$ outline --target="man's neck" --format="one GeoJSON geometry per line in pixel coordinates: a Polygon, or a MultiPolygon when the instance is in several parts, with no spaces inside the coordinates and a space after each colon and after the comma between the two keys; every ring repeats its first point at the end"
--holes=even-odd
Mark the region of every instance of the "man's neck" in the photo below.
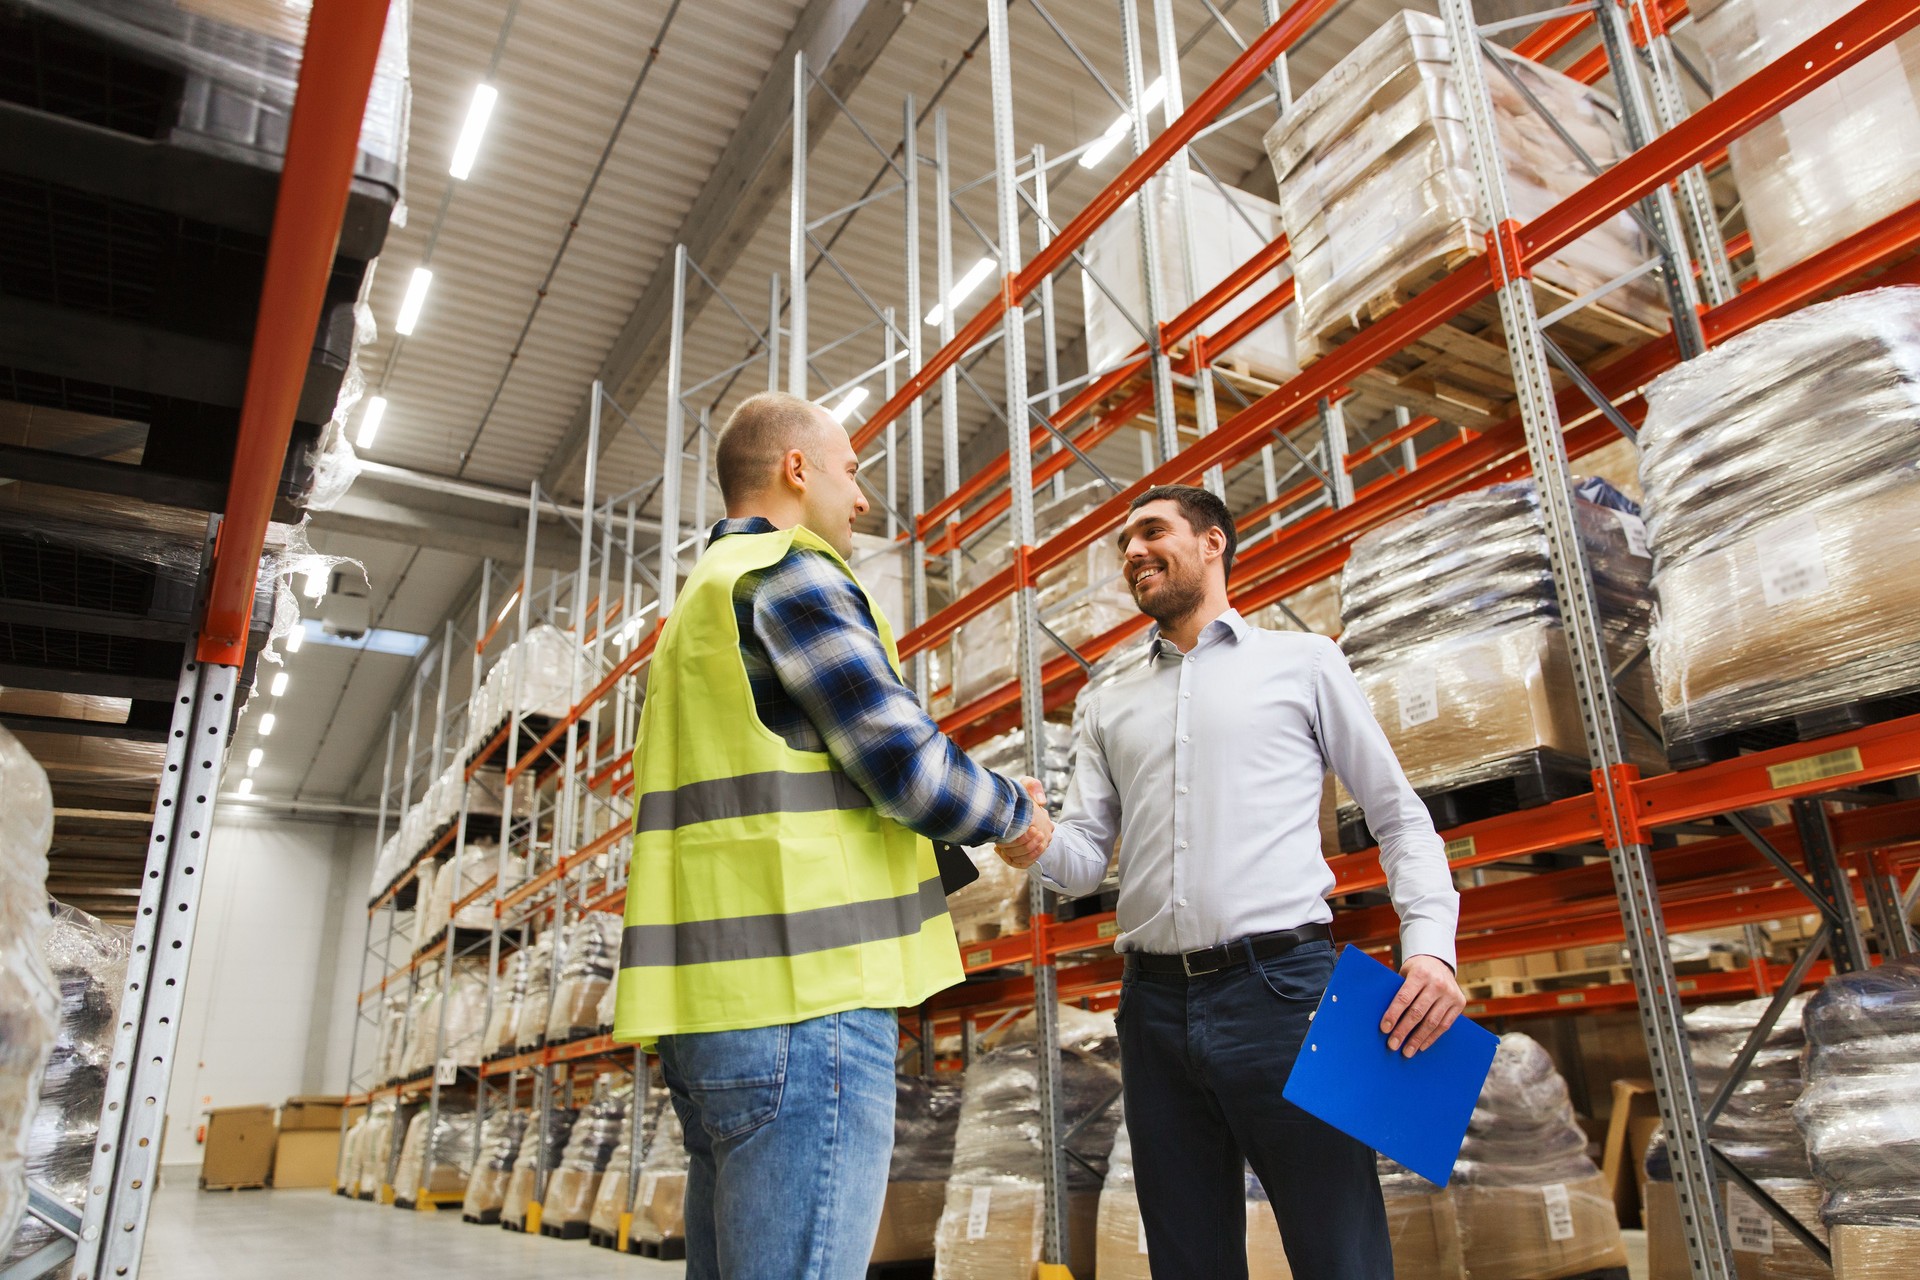
{"type": "Polygon", "coordinates": [[[1192,612],[1172,622],[1160,624],[1160,636],[1183,653],[1191,651],[1203,630],[1223,614],[1230,606],[1223,594],[1217,596],[1210,594],[1192,612]]]}

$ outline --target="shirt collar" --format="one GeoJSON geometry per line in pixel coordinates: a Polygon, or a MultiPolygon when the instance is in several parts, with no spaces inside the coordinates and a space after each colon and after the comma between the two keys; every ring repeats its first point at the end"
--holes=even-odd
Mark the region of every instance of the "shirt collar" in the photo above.
{"type": "MultiPolygon", "coordinates": [[[[1245,638],[1252,628],[1235,608],[1230,607],[1203,629],[1195,646],[1196,650],[1206,646],[1211,639],[1222,641],[1230,639],[1236,643],[1245,638]]],[[[1164,654],[1175,654],[1179,652],[1171,643],[1163,640],[1158,624],[1150,629],[1149,661],[1156,660],[1164,654]]]]}
{"type": "Polygon", "coordinates": [[[769,533],[778,531],[770,520],[759,516],[736,518],[725,518],[714,524],[709,537],[709,545],[726,536],[737,534],[754,534],[769,533]]]}

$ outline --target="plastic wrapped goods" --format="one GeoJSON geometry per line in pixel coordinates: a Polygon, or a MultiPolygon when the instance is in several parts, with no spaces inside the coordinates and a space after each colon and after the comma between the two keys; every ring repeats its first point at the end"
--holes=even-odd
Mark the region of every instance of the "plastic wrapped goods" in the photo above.
{"type": "Polygon", "coordinates": [[[43,1075],[60,1026],[61,1000],[45,951],[49,924],[45,884],[53,815],[51,793],[45,772],[10,733],[0,728],[0,1255],[6,1252],[25,1213],[29,1139],[39,1107],[43,1075]]]}
{"type": "MultiPolygon", "coordinates": [[[[1525,773],[1539,765],[1584,778],[1587,753],[1537,490],[1529,480],[1498,484],[1431,504],[1358,539],[1343,574],[1341,590],[1345,627],[1341,642],[1361,687],[1415,789],[1425,795],[1525,773]]],[[[1634,505],[1602,481],[1586,480],[1575,499],[1575,521],[1590,566],[1604,639],[1616,667],[1638,652],[1651,627],[1650,565],[1634,505]]],[[[1619,681],[1621,692],[1650,718],[1656,709],[1644,662],[1619,681]]],[[[1630,728],[1629,753],[1647,770],[1664,764],[1652,740],[1630,728]]],[[[1341,789],[1341,819],[1358,818],[1358,807],[1341,789]]]]}
{"type": "Polygon", "coordinates": [[[514,712],[551,718],[563,717],[572,705],[576,687],[582,694],[599,680],[587,654],[575,645],[570,635],[549,624],[539,624],[506,649],[487,674],[468,714],[468,731],[459,754],[464,761],[480,751],[514,712]]]}
{"type": "MultiPolygon", "coordinates": [[[[62,905],[56,908],[45,940],[44,959],[52,974],[59,1001],[58,1028],[40,1086],[38,1106],[32,1118],[26,1149],[26,1175],[80,1212],[84,1207],[86,1185],[92,1164],[130,942],[129,930],[103,923],[74,908],[62,905]]],[[[31,1214],[22,1219],[11,1250],[0,1248],[0,1267],[25,1258],[56,1238],[52,1229],[31,1214]]]]}
{"type": "Polygon", "coordinates": [[[385,1183],[391,1158],[395,1108],[394,1100],[390,1097],[375,1100],[369,1107],[359,1141],[352,1149],[352,1164],[343,1169],[343,1183],[349,1195],[359,1199],[377,1199],[381,1188],[385,1183]]]}
{"type": "Polygon", "coordinates": [[[543,1229],[549,1225],[570,1237],[585,1234],[601,1179],[611,1157],[627,1131],[627,1104],[632,1092],[615,1093],[606,1076],[595,1082],[593,1098],[575,1123],[559,1162],[548,1181],[542,1215],[543,1229]]]}
{"type": "Polygon", "coordinates": [[[640,1186],[635,1194],[631,1238],[650,1243],[685,1238],[684,1200],[688,1161],[681,1121],[676,1107],[670,1103],[657,1109],[651,1135],[640,1169],[640,1186]]]}
{"type": "MultiPolygon", "coordinates": [[[[554,946],[557,938],[564,944],[564,932],[553,931],[541,936],[532,947],[526,949],[526,983],[524,995],[519,998],[513,1043],[519,1049],[530,1049],[541,1045],[549,1014],[550,998],[553,987],[554,946]]],[[[565,964],[565,953],[562,945],[561,964],[565,964]]]]}
{"type": "Polygon", "coordinates": [[[1827,1193],[1823,1211],[1827,1224],[1920,1229],[1920,959],[1909,957],[1829,979],[1807,1003],[1804,1018],[1806,1038],[1805,1089],[1793,1112],[1805,1139],[1814,1174],[1827,1193]]]}
{"type": "MultiPolygon", "coordinates": [[[[1169,321],[1225,280],[1281,233],[1279,206],[1256,195],[1222,186],[1195,169],[1188,174],[1194,274],[1189,276],[1180,228],[1177,190],[1168,174],[1151,180],[1141,210],[1152,208],[1159,264],[1158,321],[1169,321]]],[[[1145,342],[1134,323],[1146,324],[1140,232],[1136,217],[1124,215],[1110,219],[1095,230],[1082,252],[1090,272],[1081,274],[1088,361],[1091,370],[1109,370],[1145,342]]],[[[1271,382],[1284,382],[1299,373],[1293,338],[1294,312],[1291,306],[1215,357],[1271,382]]],[[[1206,320],[1203,331],[1216,333],[1282,284],[1289,274],[1283,265],[1250,285],[1206,320]]]]}
{"type": "Polygon", "coordinates": [[[500,1223],[523,1229],[530,1206],[538,1202],[540,1174],[557,1169],[581,1112],[573,1108],[557,1108],[546,1111],[543,1126],[529,1121],[508,1179],[504,1202],[500,1211],[500,1223]]]}
{"type": "Polygon", "coordinates": [[[626,1214],[631,1171],[631,1137],[624,1128],[618,1143],[611,1154],[594,1195],[588,1219],[589,1230],[596,1235],[616,1236],[620,1229],[620,1219],[626,1214]]]}
{"type": "Polygon", "coordinates": [[[568,945],[546,1025],[547,1042],[554,1043],[598,1031],[600,1006],[617,970],[622,926],[622,918],[607,912],[589,912],[569,927],[568,945]]]}
{"type": "Polygon", "coordinates": [[[442,1098],[436,1114],[430,1120],[428,1108],[422,1107],[409,1122],[394,1179],[397,1200],[416,1203],[421,1195],[447,1196],[464,1193],[476,1160],[476,1125],[472,1108],[442,1098]]]}
{"type": "Polygon", "coordinates": [[[1116,1130],[1108,1161],[1107,1175],[1099,1193],[1096,1228],[1096,1274],[1103,1280],[1150,1280],[1147,1244],[1136,1194],[1129,1133],[1123,1122],[1116,1130]]]}
{"type": "Polygon", "coordinates": [[[471,1172],[463,1202],[463,1219],[486,1224],[496,1223],[505,1200],[507,1188],[530,1118],[530,1113],[522,1109],[506,1110],[496,1109],[488,1114],[482,1126],[479,1158],[471,1172]]]}
{"type": "MultiPolygon", "coordinates": [[[[1732,140],[1727,150],[1761,276],[1771,276],[1920,198],[1920,33],[1908,33],[1732,140]]],[[[1852,0],[1711,0],[1692,6],[1696,32],[1715,94],[1723,94],[1853,9],[1852,0]]]]}
{"type": "Polygon", "coordinates": [[[1920,685],[1920,597],[1909,567],[1920,546],[1920,288],[1890,288],[1842,297],[1767,323],[1660,377],[1648,388],[1641,468],[1659,614],[1652,648],[1669,742],[1695,741],[1737,729],[1906,693],[1920,685]]]}
{"type": "Polygon", "coordinates": [[[1028,927],[1030,915],[1030,880],[1026,872],[1012,868],[1001,859],[992,846],[967,847],[967,855],[981,873],[979,878],[948,898],[948,908],[958,940],[963,947],[1022,932],[1028,927]]]}
{"type": "MultiPolygon", "coordinates": [[[[1039,1253],[1043,1198],[1036,1055],[1029,1017],[1024,1031],[1017,1027],[1000,1046],[980,1055],[967,1070],[945,1207],[936,1230],[936,1275],[941,1280],[985,1280],[1030,1273],[1039,1253]]],[[[1063,1122],[1070,1127],[1105,1108],[1080,1131],[1076,1147],[1097,1169],[1102,1168],[1119,1120],[1116,1098],[1119,1086],[1110,1016],[1097,1017],[1062,1008],[1061,1083],[1063,1122]]],[[[1097,1215],[1098,1178],[1075,1162],[1068,1163],[1068,1185],[1077,1275],[1091,1276],[1097,1215]]]]}
{"type": "Polygon", "coordinates": [[[357,1194],[359,1175],[365,1152],[367,1133],[370,1123],[370,1117],[364,1113],[349,1126],[342,1138],[339,1161],[336,1167],[336,1193],[351,1197],[357,1194]]]}
{"type": "MultiPolygon", "coordinates": [[[[1783,1011],[1711,1130],[1711,1141],[1743,1171],[1757,1179],[1810,1179],[1806,1145],[1794,1119],[1794,1108],[1803,1091],[1801,1061],[1805,1040],[1801,1018],[1807,995],[1794,996],[1783,1011]]],[[[1771,1000],[1761,999],[1692,1008],[1684,1015],[1702,1102],[1709,1102],[1722,1085],[1733,1062],[1771,1000]]]]}
{"type": "Polygon", "coordinates": [[[519,949],[507,958],[501,980],[495,990],[482,1049],[484,1059],[490,1059],[511,1051],[516,1047],[515,1040],[530,981],[530,967],[537,958],[544,961],[544,954],[536,947],[519,949]]]}
{"type": "MultiPolygon", "coordinates": [[[[1436,274],[1459,258],[1484,252],[1487,225],[1452,67],[1450,39],[1442,21],[1429,15],[1403,10],[1298,98],[1266,136],[1297,284],[1302,355],[1317,348],[1317,339],[1358,321],[1378,301],[1436,274]]],[[[1590,182],[1592,174],[1492,60],[1497,57],[1603,170],[1628,152],[1614,101],[1575,80],[1501,50],[1482,58],[1514,216],[1527,223],[1590,182]]],[[[1651,255],[1636,222],[1621,213],[1532,270],[1537,281],[1570,297],[1583,295],[1637,267],[1651,255]]],[[[1658,288],[1644,278],[1606,295],[1604,305],[1649,324],[1665,324],[1658,288]]]]}
{"type": "Polygon", "coordinates": [[[896,1078],[895,1140],[889,1173],[889,1182],[945,1182],[951,1170],[962,1095],[959,1084],[904,1073],[896,1078]]]}

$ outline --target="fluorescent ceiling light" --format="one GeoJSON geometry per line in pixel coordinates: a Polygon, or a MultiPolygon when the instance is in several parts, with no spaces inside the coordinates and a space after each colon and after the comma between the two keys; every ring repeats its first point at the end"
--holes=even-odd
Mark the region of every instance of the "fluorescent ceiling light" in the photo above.
{"type": "Polygon", "coordinates": [[[260,737],[271,736],[275,725],[275,715],[269,712],[262,715],[257,731],[260,737]]]}
{"type": "Polygon", "coordinates": [[[373,628],[360,637],[349,638],[328,633],[317,618],[302,619],[302,628],[307,639],[323,645],[415,658],[427,646],[429,638],[425,635],[381,628],[373,628]]]}
{"type": "Polygon", "coordinates": [[[304,641],[305,633],[303,628],[296,626],[285,638],[284,647],[286,654],[293,654],[299,651],[304,641]]]}
{"type": "Polygon", "coordinates": [[[497,91],[490,85],[482,83],[476,87],[466,120],[454,151],[449,172],[454,179],[464,180],[468,178],[498,96],[497,91]]]}
{"type": "Polygon", "coordinates": [[[253,780],[250,778],[242,778],[238,785],[238,794],[242,796],[246,796],[251,794],[253,786],[253,780]]]}
{"type": "Polygon", "coordinates": [[[937,328],[947,311],[957,308],[960,303],[990,275],[997,265],[997,258],[989,256],[978,260],[954,285],[944,305],[936,305],[924,318],[926,325],[937,328]]]}
{"type": "Polygon", "coordinates": [[[275,674],[270,685],[270,696],[278,698],[283,695],[287,690],[290,680],[289,672],[282,671],[275,674]]]}
{"type": "MultiPolygon", "coordinates": [[[[1091,169],[1100,164],[1124,139],[1131,128],[1133,122],[1131,113],[1123,113],[1110,124],[1100,137],[1083,152],[1079,160],[1080,167],[1091,169]]],[[[1149,112],[1161,104],[1165,97],[1166,88],[1164,77],[1158,78],[1146,89],[1142,99],[1142,113],[1149,112]]]]}
{"type": "Polygon", "coordinates": [[[851,415],[869,396],[869,390],[863,386],[853,388],[830,412],[836,422],[844,424],[851,415]]]}
{"type": "Polygon", "coordinates": [[[364,411],[356,441],[357,447],[364,449],[370,447],[373,442],[387,408],[387,399],[383,396],[376,395],[370,398],[364,411]]]}
{"type": "Polygon", "coordinates": [[[330,568],[323,563],[306,570],[304,574],[305,582],[304,594],[315,600],[323,599],[328,589],[330,577],[330,568]]]}
{"type": "Polygon", "coordinates": [[[509,613],[520,598],[521,588],[517,587],[500,610],[496,617],[496,625],[503,622],[509,613]]]}
{"type": "Polygon", "coordinates": [[[247,759],[247,769],[257,768],[262,763],[264,756],[263,748],[255,747],[249,753],[247,759]]]}
{"type": "Polygon", "coordinates": [[[415,269],[408,286],[395,323],[395,330],[401,335],[412,335],[433,280],[433,272],[424,266],[415,269]]]}

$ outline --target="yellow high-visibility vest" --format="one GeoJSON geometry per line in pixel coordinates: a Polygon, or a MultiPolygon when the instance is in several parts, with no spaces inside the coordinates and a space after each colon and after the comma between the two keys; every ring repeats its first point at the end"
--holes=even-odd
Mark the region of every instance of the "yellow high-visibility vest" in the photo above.
{"type": "MultiPolygon", "coordinates": [[[[961,980],[963,973],[931,843],[881,814],[825,752],[797,751],[759,720],[742,655],[732,592],[742,575],[776,565],[796,545],[828,555],[859,585],[840,555],[808,529],[730,535],[712,543],[680,591],[652,662],[635,753],[635,827],[616,1002],[615,1039],[651,1048],[662,1035],[775,1026],[850,1009],[910,1006],[961,980]]],[[[890,626],[869,595],[867,602],[896,675],[900,665],[890,626]]]]}

